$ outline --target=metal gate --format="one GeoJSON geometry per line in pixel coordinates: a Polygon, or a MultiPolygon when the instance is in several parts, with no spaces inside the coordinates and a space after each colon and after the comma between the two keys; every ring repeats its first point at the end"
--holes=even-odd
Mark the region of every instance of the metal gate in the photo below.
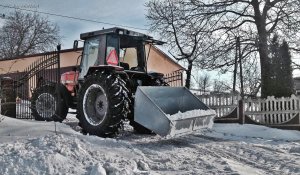
{"type": "MultiPolygon", "coordinates": [[[[10,97],[8,101],[6,100],[9,98],[2,98],[1,108],[1,114],[11,114],[7,116],[23,119],[34,119],[32,112],[37,111],[50,112],[54,110],[50,108],[56,108],[57,106],[50,103],[54,102],[51,96],[47,95],[47,91],[53,93],[53,89],[48,88],[43,90],[46,93],[41,93],[39,97],[34,97],[35,92],[41,90],[43,87],[48,86],[56,87],[57,84],[60,83],[60,47],[58,46],[56,51],[47,53],[34,62],[23,71],[19,73],[17,77],[10,79],[11,83],[2,83],[1,88],[3,89],[7,89],[11,88],[10,95],[3,93],[2,89],[2,96],[10,97]],[[35,104],[39,102],[38,100],[43,100],[47,102],[37,108],[35,104]],[[35,98],[35,102],[33,104],[32,99],[35,98]],[[45,109],[37,109],[41,107],[45,109]],[[5,106],[11,106],[8,108],[5,106]]],[[[57,98],[60,96],[56,96],[53,98],[57,98]]]]}
{"type": "Polygon", "coordinates": [[[179,87],[183,86],[183,71],[184,70],[180,69],[175,71],[164,75],[164,79],[166,83],[167,82],[170,86],[175,87],[179,87]]]}

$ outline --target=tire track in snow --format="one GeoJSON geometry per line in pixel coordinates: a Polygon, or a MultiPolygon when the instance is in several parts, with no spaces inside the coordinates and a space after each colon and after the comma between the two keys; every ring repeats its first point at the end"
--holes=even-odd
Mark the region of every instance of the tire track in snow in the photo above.
{"type": "Polygon", "coordinates": [[[299,158],[297,154],[293,154],[269,144],[256,144],[246,143],[239,141],[228,140],[219,138],[196,134],[197,135],[190,135],[172,139],[166,139],[153,135],[142,135],[134,134],[130,131],[125,133],[117,139],[124,141],[132,146],[131,149],[147,163],[149,167],[149,172],[155,172],[159,174],[174,174],[175,171],[178,174],[242,174],[246,172],[249,174],[300,174],[297,164],[300,164],[299,158]]]}
{"type": "MultiPolygon", "coordinates": [[[[236,161],[259,170],[263,172],[263,174],[300,174],[299,163],[299,157],[295,156],[283,151],[276,149],[264,146],[258,146],[255,144],[250,144],[242,143],[235,141],[226,141],[219,144],[211,144],[211,146],[203,148],[197,144],[194,145],[200,149],[206,149],[216,155],[222,157],[236,161]]],[[[198,135],[193,137],[199,137],[198,135]]]]}
{"type": "MultiPolygon", "coordinates": [[[[147,162],[151,170],[164,174],[169,174],[168,172],[172,172],[170,174],[174,174],[174,172],[181,174],[232,174],[237,173],[231,169],[227,166],[225,161],[222,161],[220,156],[216,156],[209,151],[205,149],[198,149],[198,147],[191,144],[191,138],[182,137],[182,138],[173,139],[169,140],[158,140],[158,141],[142,143],[140,142],[133,146],[137,148],[148,158],[147,162]]],[[[199,139],[198,137],[197,141],[201,144],[206,145],[211,140],[199,139]]]]}
{"type": "Polygon", "coordinates": [[[144,161],[149,165],[149,172],[154,172],[160,174],[243,174],[300,174],[298,166],[300,163],[299,156],[296,148],[294,152],[290,152],[290,148],[283,149],[285,142],[267,141],[262,139],[258,140],[253,140],[253,143],[246,138],[242,139],[248,142],[229,140],[197,134],[195,135],[189,135],[171,139],[165,139],[158,136],[150,135],[138,135],[130,133],[127,133],[119,139],[131,144],[137,154],[142,156],[144,161]],[[274,146],[270,144],[274,142],[274,146]]]}

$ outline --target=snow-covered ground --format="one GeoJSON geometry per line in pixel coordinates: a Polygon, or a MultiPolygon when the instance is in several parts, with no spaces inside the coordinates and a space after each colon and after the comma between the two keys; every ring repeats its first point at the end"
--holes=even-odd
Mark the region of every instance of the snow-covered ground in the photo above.
{"type": "Polygon", "coordinates": [[[214,124],[213,129],[177,138],[168,139],[153,135],[143,135],[133,134],[131,126],[126,126],[124,132],[116,139],[107,139],[83,135],[78,132],[77,121],[72,114],[63,123],[41,122],[30,120],[18,120],[6,117],[0,117],[0,175],[24,174],[123,174],[189,174],[279,174],[300,174],[300,131],[294,131],[273,129],[262,126],[230,124],[214,124]]]}

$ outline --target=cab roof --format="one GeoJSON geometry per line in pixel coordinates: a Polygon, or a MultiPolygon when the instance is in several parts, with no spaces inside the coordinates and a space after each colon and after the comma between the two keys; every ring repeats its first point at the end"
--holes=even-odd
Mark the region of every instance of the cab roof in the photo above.
{"type": "Polygon", "coordinates": [[[114,28],[111,28],[100,30],[84,33],[80,34],[80,39],[85,40],[92,37],[102,35],[113,34],[125,36],[131,37],[130,36],[137,38],[140,38],[145,41],[149,43],[157,44],[160,45],[164,44],[164,42],[157,40],[153,39],[153,37],[145,34],[141,33],[126,29],[117,27],[112,27],[114,28]]]}

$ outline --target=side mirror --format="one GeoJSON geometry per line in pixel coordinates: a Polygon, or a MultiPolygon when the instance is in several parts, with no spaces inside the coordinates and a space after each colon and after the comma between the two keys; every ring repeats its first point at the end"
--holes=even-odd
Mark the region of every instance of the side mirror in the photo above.
{"type": "Polygon", "coordinates": [[[78,40],[74,40],[73,46],[73,50],[77,51],[78,49],[78,40]]]}

